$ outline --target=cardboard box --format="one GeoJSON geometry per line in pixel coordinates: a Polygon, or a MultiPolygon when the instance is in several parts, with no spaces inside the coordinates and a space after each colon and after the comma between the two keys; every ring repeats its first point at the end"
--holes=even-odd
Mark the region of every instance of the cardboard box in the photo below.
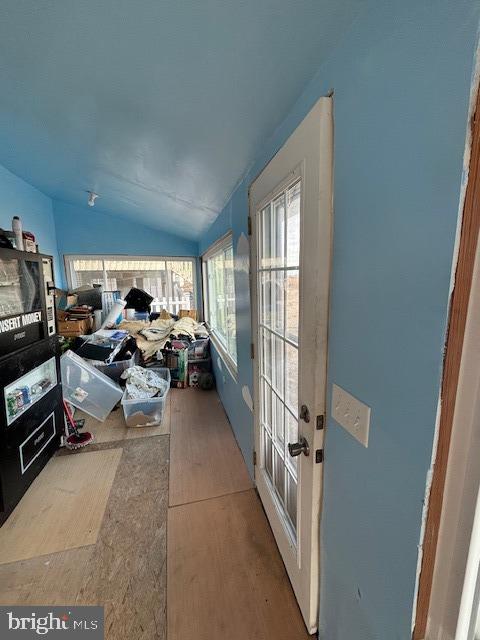
{"type": "Polygon", "coordinates": [[[184,317],[189,317],[195,320],[196,322],[197,318],[197,310],[193,309],[189,310],[181,309],[178,314],[180,319],[184,317]]]}
{"type": "Polygon", "coordinates": [[[77,305],[78,303],[78,296],[75,294],[68,294],[66,300],[66,307],[69,308],[77,305]]]}
{"type": "Polygon", "coordinates": [[[37,251],[37,247],[36,242],[28,238],[23,238],[24,244],[24,250],[28,252],[36,253],[37,251]]]}
{"type": "Polygon", "coordinates": [[[166,368],[170,369],[171,379],[171,387],[176,388],[184,388],[187,386],[188,364],[188,348],[180,349],[162,349],[162,353],[166,368]]]}
{"type": "Polygon", "coordinates": [[[82,320],[66,320],[67,314],[63,311],[57,309],[57,330],[58,334],[67,337],[76,337],[88,334],[92,331],[94,324],[93,316],[82,320]]]}
{"type": "Polygon", "coordinates": [[[77,337],[91,333],[94,325],[93,316],[88,319],[83,320],[63,321],[59,321],[57,324],[57,330],[58,334],[67,337],[77,337]]]}
{"type": "Polygon", "coordinates": [[[65,290],[57,288],[55,290],[56,305],[57,309],[64,310],[69,307],[76,306],[78,302],[77,294],[70,294],[65,290]]]}

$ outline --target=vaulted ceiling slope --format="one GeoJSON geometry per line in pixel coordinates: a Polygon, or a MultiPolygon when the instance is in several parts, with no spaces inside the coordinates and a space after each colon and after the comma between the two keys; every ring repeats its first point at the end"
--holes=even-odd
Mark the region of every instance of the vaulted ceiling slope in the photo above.
{"type": "Polygon", "coordinates": [[[196,239],[216,217],[262,143],[273,133],[319,65],[360,11],[362,0],[2,0],[0,7],[0,163],[53,198],[76,204],[86,204],[86,189],[98,192],[97,209],[196,239]]]}

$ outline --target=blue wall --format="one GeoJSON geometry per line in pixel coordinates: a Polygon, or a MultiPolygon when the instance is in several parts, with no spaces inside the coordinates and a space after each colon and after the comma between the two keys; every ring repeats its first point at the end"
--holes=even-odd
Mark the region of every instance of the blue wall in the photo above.
{"type": "Polygon", "coordinates": [[[196,241],[187,240],[178,236],[147,227],[129,220],[103,213],[97,206],[92,208],[87,206],[83,207],[55,200],[53,205],[58,247],[60,254],[119,254],[142,255],[198,256],[198,245],[196,241]]]}
{"type": "Polygon", "coordinates": [[[0,165],[0,227],[11,230],[12,217],[17,214],[22,220],[23,229],[32,232],[35,236],[41,252],[53,256],[55,265],[55,278],[57,283],[61,283],[61,270],[58,255],[52,205],[52,200],[36,189],[0,165]]]}
{"type": "Polygon", "coordinates": [[[200,241],[199,251],[202,255],[213,242],[231,230],[233,238],[233,247],[235,263],[236,320],[237,342],[237,361],[238,369],[236,382],[224,366],[220,368],[218,364],[219,357],[213,345],[213,364],[217,389],[250,473],[253,478],[253,415],[242,398],[242,387],[247,386],[253,398],[252,369],[250,354],[251,333],[249,277],[244,263],[237,251],[240,234],[247,235],[248,197],[247,192],[242,183],[220,215],[200,241]]]}
{"type": "Polygon", "coordinates": [[[54,201],[53,205],[58,249],[63,264],[63,255],[68,254],[127,254],[131,255],[198,256],[198,243],[171,234],[147,227],[139,223],[102,213],[98,208],[82,207],[58,201],[54,201]]]}
{"type": "MultiPolygon", "coordinates": [[[[292,132],[318,98],[331,88],[335,89],[335,231],[329,347],[329,401],[334,381],[372,407],[369,449],[364,449],[328,416],[325,448],[320,633],[323,640],[405,640],[411,637],[411,621],[422,510],[427,472],[430,464],[445,333],[450,274],[460,192],[468,103],[480,5],[474,0],[381,2],[372,2],[318,72],[247,174],[219,219],[200,242],[201,251],[232,225],[235,236],[246,229],[249,184],[292,132]]],[[[219,391],[246,459],[249,463],[253,439],[251,416],[245,410],[240,387],[251,379],[251,362],[246,358],[250,337],[248,305],[237,302],[239,377],[238,386],[228,377],[219,381],[219,391]]],[[[236,272],[237,297],[241,292],[243,272],[236,272]]]]}

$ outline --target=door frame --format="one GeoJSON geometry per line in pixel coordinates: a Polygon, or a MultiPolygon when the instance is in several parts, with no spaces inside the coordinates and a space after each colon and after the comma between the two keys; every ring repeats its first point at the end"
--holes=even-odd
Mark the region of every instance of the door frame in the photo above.
{"type": "MultiPolygon", "coordinates": [[[[314,275],[308,279],[310,290],[304,291],[304,278],[300,276],[299,305],[299,375],[303,367],[313,372],[307,383],[313,402],[309,407],[314,428],[310,445],[312,460],[319,451],[319,463],[311,465],[312,471],[309,477],[306,497],[313,506],[312,521],[307,533],[311,550],[309,572],[309,602],[307,607],[302,607],[300,600],[303,594],[297,592],[298,586],[291,580],[308,632],[313,633],[317,632],[320,582],[320,523],[323,481],[323,448],[327,395],[327,359],[329,305],[333,236],[333,97],[320,99],[274,157],[270,160],[250,186],[249,195],[250,276],[254,409],[254,461],[255,482],[258,491],[258,475],[262,470],[262,451],[258,410],[260,406],[260,368],[258,328],[257,249],[256,213],[279,192],[301,179],[302,183],[301,218],[301,233],[300,274],[304,273],[307,267],[305,263],[306,256],[317,256],[308,266],[314,275]],[[325,163],[319,162],[317,179],[320,186],[316,204],[319,214],[315,220],[315,234],[304,234],[303,209],[305,204],[304,191],[307,180],[313,180],[306,169],[305,158],[292,163],[292,168],[278,181],[274,181],[264,189],[263,197],[256,198],[254,184],[274,162],[278,161],[279,155],[287,146],[301,125],[308,120],[307,124],[318,118],[318,147],[321,151],[326,139],[332,154],[325,163]],[[307,299],[312,306],[310,317],[315,317],[316,322],[307,323],[302,310],[307,299]],[[316,345],[317,350],[312,349],[307,358],[308,362],[302,362],[302,352],[307,353],[300,343],[300,341],[316,345]],[[321,189],[326,183],[330,187],[321,189]]],[[[261,500],[278,545],[279,524],[269,511],[269,505],[261,500]]],[[[297,496],[298,512],[297,522],[302,522],[300,511],[302,488],[299,480],[297,496]]],[[[298,404],[302,405],[302,394],[299,387],[298,404]]],[[[281,555],[289,552],[279,547],[281,555]]],[[[308,138],[304,138],[303,143],[308,145],[308,138]]],[[[301,540],[297,542],[299,549],[299,559],[301,540]]]]}
{"type": "MultiPolygon", "coordinates": [[[[440,412],[436,453],[431,486],[428,498],[428,509],[422,546],[422,557],[413,633],[413,640],[425,640],[430,611],[437,594],[432,589],[434,574],[439,553],[439,536],[447,487],[447,471],[452,448],[452,435],[459,408],[455,406],[461,390],[459,385],[462,362],[462,353],[465,342],[469,304],[471,297],[480,226],[480,94],[477,89],[476,103],[472,111],[470,124],[471,140],[471,147],[468,177],[462,216],[453,291],[450,300],[446,345],[440,393],[440,412]]],[[[444,514],[443,518],[448,518],[448,514],[444,514]]]]}

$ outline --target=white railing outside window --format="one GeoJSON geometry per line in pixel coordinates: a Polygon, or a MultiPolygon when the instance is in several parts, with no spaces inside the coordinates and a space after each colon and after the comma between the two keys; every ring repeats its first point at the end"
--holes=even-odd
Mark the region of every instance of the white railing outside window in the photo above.
{"type": "Polygon", "coordinates": [[[151,307],[151,312],[160,312],[164,309],[176,315],[182,310],[197,309],[196,268],[196,258],[125,256],[66,255],[65,265],[69,289],[72,290],[85,285],[101,284],[104,291],[120,291],[120,296],[124,297],[132,287],[144,290],[154,298],[151,307]]]}
{"type": "Polygon", "coordinates": [[[154,298],[151,304],[151,312],[159,312],[163,309],[167,309],[171,313],[178,315],[180,310],[188,310],[192,308],[192,301],[190,297],[176,298],[168,298],[165,297],[161,298],[154,298]]]}

